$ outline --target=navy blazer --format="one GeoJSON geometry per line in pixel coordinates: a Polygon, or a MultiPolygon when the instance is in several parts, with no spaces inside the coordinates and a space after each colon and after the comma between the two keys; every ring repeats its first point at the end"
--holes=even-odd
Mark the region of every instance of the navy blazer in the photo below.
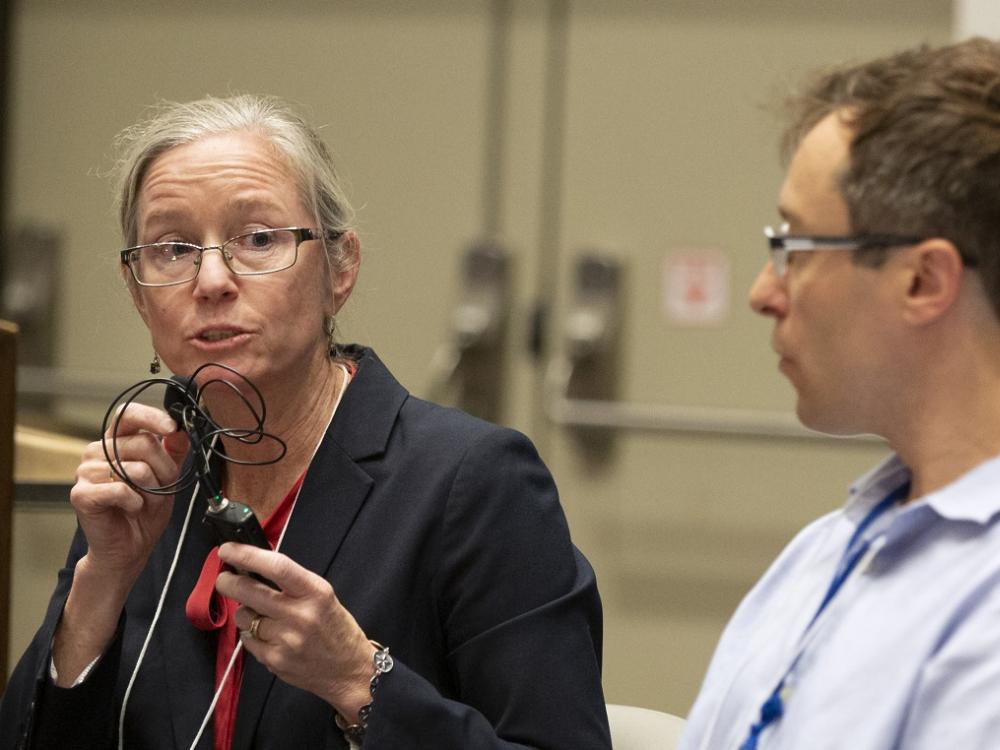
{"type": "MultiPolygon", "coordinates": [[[[524,435],[409,396],[370,349],[353,348],[359,367],[308,471],[280,549],[298,563],[324,576],[369,637],[389,646],[397,664],[381,681],[364,745],[365,749],[611,748],[600,678],[602,613],[593,570],[572,544],[553,480],[524,435]]],[[[116,748],[119,717],[126,687],[145,639],[178,544],[183,544],[163,607],[127,703],[124,724],[126,749],[189,748],[213,693],[216,635],[192,627],[183,606],[215,541],[196,507],[184,532],[191,491],[177,496],[170,524],[129,597],[116,638],[86,681],[75,689],[57,689],[47,677],[51,639],[71,584],[74,564],[86,551],[86,541],[78,530],[42,626],[12,676],[0,709],[0,747],[116,748]]],[[[281,682],[247,654],[232,748],[346,748],[330,705],[314,695],[281,682]]],[[[210,750],[213,736],[209,725],[197,748],[210,750]]]]}

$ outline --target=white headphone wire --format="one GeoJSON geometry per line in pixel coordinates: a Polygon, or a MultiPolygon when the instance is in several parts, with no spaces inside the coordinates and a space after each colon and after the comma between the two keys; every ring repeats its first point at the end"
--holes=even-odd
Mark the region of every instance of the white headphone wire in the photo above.
{"type": "Polygon", "coordinates": [[[198,494],[198,484],[194,488],[180,533],[177,545],[157,606],[153,619],[148,630],[135,666],[131,675],[124,695],[119,717],[118,738],[118,750],[124,750],[124,726],[126,709],[131,692],[158,621],[162,611],[169,585],[175,572],[192,513],[195,499],[198,494]]]}

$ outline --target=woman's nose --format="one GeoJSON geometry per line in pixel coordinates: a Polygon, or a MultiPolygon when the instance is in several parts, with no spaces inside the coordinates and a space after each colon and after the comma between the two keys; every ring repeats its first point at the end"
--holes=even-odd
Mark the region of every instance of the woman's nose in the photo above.
{"type": "Polygon", "coordinates": [[[226,291],[234,286],[235,275],[228,265],[224,249],[217,246],[204,248],[199,259],[199,270],[195,282],[199,293],[206,294],[218,294],[220,289],[226,291]]]}

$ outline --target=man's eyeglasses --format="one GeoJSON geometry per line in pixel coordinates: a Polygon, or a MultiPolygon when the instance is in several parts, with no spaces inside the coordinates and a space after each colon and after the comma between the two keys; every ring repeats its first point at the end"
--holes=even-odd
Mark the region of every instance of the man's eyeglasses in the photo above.
{"type": "Polygon", "coordinates": [[[218,250],[230,271],[240,276],[269,274],[289,268],[296,262],[298,247],[302,242],[324,238],[333,242],[341,236],[342,232],[323,232],[315,229],[291,227],[253,231],[231,238],[221,245],[204,247],[184,242],[160,242],[132,247],[121,251],[121,262],[127,266],[136,282],[144,287],[157,287],[181,284],[195,279],[200,269],[203,253],[210,250],[218,250]]]}
{"type": "Polygon", "coordinates": [[[770,254],[773,268],[777,275],[783,277],[787,272],[789,254],[793,252],[804,252],[822,250],[854,250],[899,247],[917,244],[925,239],[921,237],[884,234],[867,234],[852,236],[796,235],[788,234],[789,225],[785,223],[777,229],[770,226],[764,227],[764,233],[768,240],[770,254]]]}

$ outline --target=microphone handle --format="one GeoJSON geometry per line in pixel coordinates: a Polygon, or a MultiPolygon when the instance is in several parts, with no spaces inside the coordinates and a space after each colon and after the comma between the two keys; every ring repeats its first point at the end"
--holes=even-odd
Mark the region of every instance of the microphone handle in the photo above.
{"type": "MultiPolygon", "coordinates": [[[[213,528],[220,543],[233,542],[252,545],[267,550],[272,549],[260,524],[252,509],[242,503],[225,498],[217,505],[208,504],[202,520],[213,528]]],[[[281,590],[275,583],[253,572],[237,571],[247,575],[277,590],[281,590]]]]}

